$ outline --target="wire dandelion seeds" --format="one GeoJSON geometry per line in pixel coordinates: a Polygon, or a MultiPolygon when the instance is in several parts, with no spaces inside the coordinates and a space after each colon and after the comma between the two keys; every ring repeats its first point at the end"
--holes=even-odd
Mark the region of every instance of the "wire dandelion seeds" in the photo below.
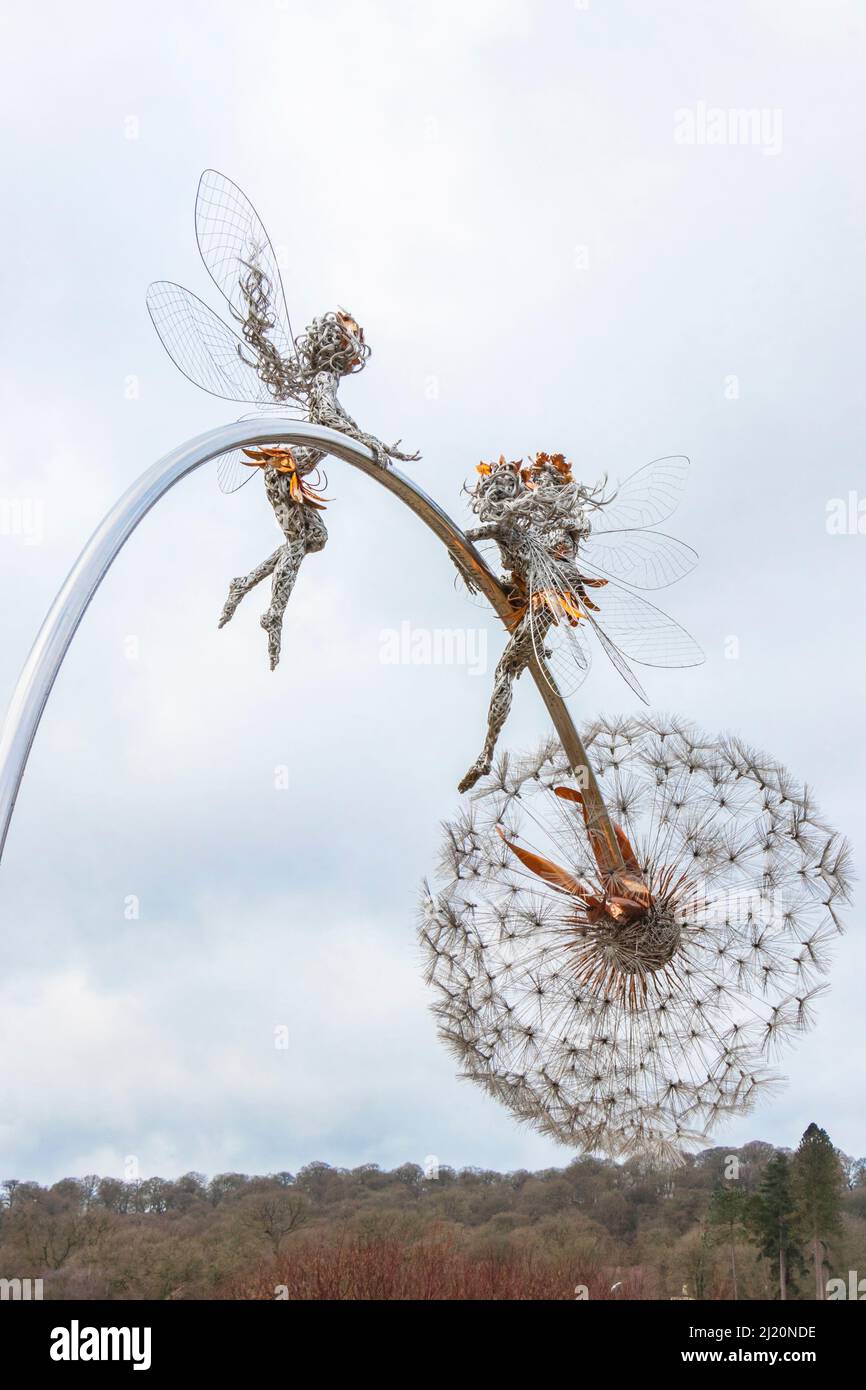
{"type": "Polygon", "coordinates": [[[425,884],[419,929],[440,1035],[460,1061],[462,1073],[506,1105],[513,1115],[573,1148],[622,1156],[638,1152],[677,1162],[683,1148],[703,1142],[722,1117],[747,1112],[767,1088],[782,1080],[769,1067],[792,1037],[812,1026],[833,939],[841,929],[838,911],[849,895],[849,849],[782,767],[733,738],[707,739],[686,723],[649,718],[592,722],[582,735],[615,825],[624,867],[606,872],[583,813],[581,789],[556,741],[549,742],[530,758],[502,760],[455,822],[446,825],[440,880],[433,890],[425,884]]]}

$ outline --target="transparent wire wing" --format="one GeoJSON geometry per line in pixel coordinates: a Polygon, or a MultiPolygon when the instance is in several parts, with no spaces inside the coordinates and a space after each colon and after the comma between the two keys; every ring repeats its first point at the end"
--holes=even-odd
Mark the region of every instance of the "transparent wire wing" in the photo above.
{"type": "Polygon", "coordinates": [[[640,529],[615,531],[598,529],[593,531],[580,546],[578,564],[581,569],[640,588],[653,590],[667,587],[689,574],[698,562],[697,552],[685,543],[664,533],[640,529]]]}
{"type": "MultiPolygon", "coordinates": [[[[585,626],[591,626],[604,651],[622,677],[643,702],[649,703],[647,695],[625,658],[600,623],[596,621],[588,604],[580,601],[574,593],[574,573],[562,569],[539,545],[529,575],[530,621],[535,624],[538,614],[543,614],[548,604],[547,596],[553,594],[569,595],[569,607],[576,607],[582,618],[575,626],[570,623],[568,610],[563,611],[545,639],[545,644],[556,652],[558,658],[555,669],[557,683],[564,678],[561,669],[566,652],[570,657],[572,665],[577,668],[578,686],[590,667],[585,657],[588,650],[585,634],[585,626]]],[[[590,603],[596,603],[597,591],[594,590],[590,603]]],[[[535,634],[532,642],[536,646],[535,634]]],[[[576,677],[572,676],[572,687],[576,677]]]]}
{"type": "MultiPolygon", "coordinates": [[[[255,476],[260,476],[260,470],[250,466],[245,450],[238,448],[221,455],[217,465],[217,479],[220,490],[226,494],[231,494],[239,490],[255,476]]],[[[254,419],[263,415],[270,419],[277,417],[293,418],[304,413],[296,409],[292,409],[280,403],[270,409],[263,407],[253,415],[239,417],[243,419],[254,419]]]]}
{"type": "Polygon", "coordinates": [[[235,316],[242,320],[247,316],[247,305],[240,285],[252,265],[265,275],[273,324],[269,337],[282,358],[296,358],[294,339],[277,258],[271,242],[258,214],[244,193],[229,178],[209,168],[201,176],[196,197],[195,218],[196,237],[202,259],[212,279],[229,304],[235,316]]]}
{"type": "Polygon", "coordinates": [[[230,494],[239,490],[260,472],[257,469],[245,466],[245,452],[241,449],[233,449],[220,457],[217,466],[217,477],[219,488],[223,493],[230,494]]]}
{"type": "Polygon", "coordinates": [[[603,627],[590,616],[590,622],[600,643],[612,664],[633,691],[643,703],[649,705],[649,698],[636,675],[617,646],[608,636],[603,627]]]}
{"type": "Polygon", "coordinates": [[[591,650],[580,627],[570,625],[564,612],[558,615],[558,621],[549,625],[543,615],[545,610],[532,602],[532,590],[530,587],[530,601],[529,618],[533,649],[543,674],[554,678],[547,682],[566,699],[574,694],[584,682],[590,670],[592,657],[591,650]]]}
{"type": "Polygon", "coordinates": [[[691,464],[686,456],[670,456],[654,460],[643,466],[621,483],[610,502],[602,505],[597,523],[599,530],[622,530],[655,526],[668,518],[680,503],[691,464]]]}
{"type": "Polygon", "coordinates": [[[147,294],[148,311],[164,347],[173,362],[191,382],[212,394],[232,401],[266,405],[275,402],[252,366],[240,356],[244,346],[239,337],[198,297],[174,282],[158,281],[149,286],[147,294]]]}
{"type": "Polygon", "coordinates": [[[565,610],[556,625],[554,641],[559,645],[565,641],[574,652],[574,643],[565,633],[579,634],[582,628],[591,627],[609,659],[639,698],[648,704],[648,697],[628,662],[661,667],[685,667],[700,664],[704,659],[703,652],[688,632],[671,617],[638,595],[609,579],[603,586],[588,588],[580,601],[575,594],[575,570],[559,565],[540,544],[534,547],[529,583],[531,622],[536,612],[544,613],[546,594],[570,594],[570,606],[577,606],[581,616],[577,628],[568,624],[569,612],[565,610]]]}
{"type": "Polygon", "coordinates": [[[599,613],[586,612],[589,621],[597,632],[610,640],[625,657],[639,664],[667,668],[680,668],[702,664],[705,658],[703,652],[693,637],[675,620],[640,596],[610,581],[604,588],[595,592],[592,599],[599,605],[599,613]]]}
{"type": "Polygon", "coordinates": [[[560,694],[567,697],[575,692],[585,680],[591,665],[591,651],[581,623],[572,621],[574,607],[570,591],[572,586],[556,563],[552,560],[542,542],[532,537],[526,537],[532,558],[527,576],[528,616],[533,649],[543,673],[551,675],[560,694]]]}

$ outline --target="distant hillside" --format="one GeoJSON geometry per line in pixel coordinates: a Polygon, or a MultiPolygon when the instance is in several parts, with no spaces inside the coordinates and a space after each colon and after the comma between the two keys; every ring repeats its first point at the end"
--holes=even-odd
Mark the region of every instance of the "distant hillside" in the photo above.
{"type": "Polygon", "coordinates": [[[346,1171],[316,1161],[299,1170],[256,1178],[228,1172],[208,1180],[196,1172],[170,1182],[157,1177],[131,1182],[93,1176],[63,1180],[48,1188],[24,1181],[3,1183],[0,1213],[0,1279],[43,1278],[46,1298],[382,1297],[429,1298],[671,1297],[732,1298],[762,1298],[779,1297],[779,1252],[767,1247],[768,1203],[779,1200],[779,1174],[792,1177],[787,1255],[788,1298],[812,1298],[820,1281],[866,1269],[866,1162],[807,1142],[812,1125],[795,1154],[758,1141],[736,1150],[708,1148],[675,1170],[659,1172],[637,1157],[620,1164],[585,1156],[560,1169],[505,1173],[474,1169],[425,1171],[411,1162],[389,1172],[370,1164],[346,1171]],[[828,1226],[816,1235],[810,1195],[817,1183],[828,1226]]]}

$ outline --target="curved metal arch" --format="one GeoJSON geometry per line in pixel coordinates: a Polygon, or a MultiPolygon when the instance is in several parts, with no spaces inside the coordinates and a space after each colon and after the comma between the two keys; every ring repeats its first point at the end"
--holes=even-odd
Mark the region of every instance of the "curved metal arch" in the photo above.
{"type": "MultiPolygon", "coordinates": [[[[474,547],[442,508],[399,471],[378,466],[370,449],[335,430],[316,425],[270,418],[237,421],[201,434],[164,456],[130,486],[100,524],[79,556],[45,618],[13,692],[0,737],[0,858],[2,853],[27,760],[43,712],[63,660],[86,609],[121,548],[152,507],[181,479],[230,449],[266,444],[307,445],[335,456],[361,470],[403,501],[474,574],[478,587],[503,621],[512,614],[505,591],[474,547]]],[[[574,772],[582,779],[591,824],[600,831],[612,868],[623,865],[618,843],[586,752],[565,704],[551,680],[534,659],[530,668],[574,772]]]]}

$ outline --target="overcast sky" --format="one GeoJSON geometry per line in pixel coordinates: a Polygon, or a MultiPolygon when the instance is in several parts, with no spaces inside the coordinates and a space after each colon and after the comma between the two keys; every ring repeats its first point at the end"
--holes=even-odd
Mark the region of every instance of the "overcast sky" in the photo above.
{"type": "MultiPolygon", "coordinates": [[[[670,528],[701,551],[699,570],[663,598],[707,650],[702,669],[642,673],[653,705],[763,746],[811,786],[831,823],[863,843],[863,583],[866,535],[827,531],[831,500],[864,497],[864,8],[837,0],[723,4],[493,0],[105,4],[8,7],[2,23],[3,291],[0,469],[2,598],[0,693],[5,704],[46,609],[91,529],[133,478],[179,442],[242,412],[191,387],[163,353],[144,309],[146,283],[165,276],[217,301],[196,253],[192,216],[198,173],[213,165],[248,191],[278,247],[295,327],[340,302],[364,322],[374,357],[342,398],[366,428],[424,453],[411,475],[465,524],[461,485],[480,458],[564,450],[588,482],[672,452],[693,458],[690,494],[670,528]],[[762,112],[746,142],[729,111],[762,112]]],[[[418,1161],[506,1168],[567,1163],[569,1152],[524,1130],[455,1073],[428,1012],[414,932],[418,882],[433,866],[439,821],[457,807],[456,783],[478,750],[500,635],[490,620],[487,670],[381,662],[387,629],[478,627],[488,620],[456,593],[444,552],[387,494],[337,462],[329,470],[328,548],[306,562],[287,615],[281,667],[269,673],[257,592],[222,632],[215,625],[230,581],[272,552],[280,537],[258,484],[226,499],[206,469],[169,494],[128,544],[80,627],[35,743],[1,870],[0,1176],[50,1180],[87,1171],[149,1175],[418,1161]]],[[[784,1061],[791,1086],[717,1139],[793,1144],[814,1119],[849,1153],[865,1153],[864,935],[855,906],[815,1028],[784,1061]]],[[[636,710],[635,697],[601,658],[571,707],[576,718],[636,710]]],[[[522,681],[503,743],[522,750],[549,731],[538,693],[522,681]]]]}

